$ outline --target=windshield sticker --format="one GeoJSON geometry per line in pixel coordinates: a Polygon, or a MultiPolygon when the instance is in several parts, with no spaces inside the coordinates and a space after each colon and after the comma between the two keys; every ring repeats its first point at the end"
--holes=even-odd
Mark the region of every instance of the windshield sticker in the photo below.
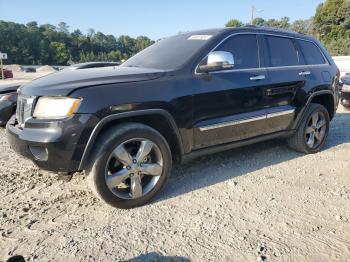
{"type": "Polygon", "coordinates": [[[211,35],[193,35],[189,37],[188,40],[200,40],[204,41],[208,40],[213,36],[211,35]]]}

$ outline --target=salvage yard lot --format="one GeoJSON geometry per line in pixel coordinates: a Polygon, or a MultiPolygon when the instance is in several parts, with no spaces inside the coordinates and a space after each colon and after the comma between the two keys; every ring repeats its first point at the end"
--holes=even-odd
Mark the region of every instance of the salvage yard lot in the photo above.
{"type": "Polygon", "coordinates": [[[131,210],[121,210],[110,208],[98,200],[89,192],[82,174],[78,174],[68,183],[57,180],[57,176],[40,170],[29,161],[18,156],[9,148],[4,129],[0,131],[0,261],[14,255],[23,255],[27,260],[36,259],[40,261],[117,261],[121,260],[140,261],[204,261],[350,261],[350,112],[340,107],[331,128],[326,147],[321,153],[305,156],[288,149],[283,141],[271,141],[200,158],[174,169],[172,177],[163,193],[149,205],[131,210]]]}

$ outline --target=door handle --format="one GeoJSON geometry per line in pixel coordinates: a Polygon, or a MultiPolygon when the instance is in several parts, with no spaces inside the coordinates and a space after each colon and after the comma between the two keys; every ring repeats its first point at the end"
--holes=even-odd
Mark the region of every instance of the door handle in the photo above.
{"type": "Polygon", "coordinates": [[[311,75],[311,72],[309,71],[303,71],[299,73],[299,76],[304,76],[311,75]]]}
{"type": "Polygon", "coordinates": [[[250,80],[253,81],[262,80],[266,79],[266,76],[264,75],[259,75],[251,77],[250,76],[250,80]]]}

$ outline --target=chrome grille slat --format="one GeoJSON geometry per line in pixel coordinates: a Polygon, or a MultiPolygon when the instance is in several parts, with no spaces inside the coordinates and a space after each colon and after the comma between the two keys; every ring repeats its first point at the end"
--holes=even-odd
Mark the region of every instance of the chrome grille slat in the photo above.
{"type": "Polygon", "coordinates": [[[20,96],[19,96],[17,101],[16,116],[18,122],[21,123],[23,122],[22,119],[23,114],[21,113],[22,111],[22,105],[23,105],[22,101],[22,97],[20,96]]]}
{"type": "Polygon", "coordinates": [[[26,96],[20,95],[19,96],[17,102],[16,117],[19,124],[19,125],[23,126],[25,121],[32,115],[32,108],[34,99],[35,98],[26,96]]]}

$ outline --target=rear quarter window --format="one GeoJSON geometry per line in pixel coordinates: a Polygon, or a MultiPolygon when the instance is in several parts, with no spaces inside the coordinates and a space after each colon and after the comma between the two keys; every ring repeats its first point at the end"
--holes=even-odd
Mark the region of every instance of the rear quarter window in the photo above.
{"type": "Polygon", "coordinates": [[[298,54],[293,41],[292,39],[284,37],[272,36],[266,36],[267,46],[268,44],[268,50],[270,65],[271,67],[292,66],[299,65],[299,61],[298,54]]]}
{"type": "Polygon", "coordinates": [[[326,62],[319,48],[313,43],[308,41],[302,40],[298,40],[298,42],[300,46],[302,52],[306,63],[308,65],[312,65],[325,64],[326,62]]]}

